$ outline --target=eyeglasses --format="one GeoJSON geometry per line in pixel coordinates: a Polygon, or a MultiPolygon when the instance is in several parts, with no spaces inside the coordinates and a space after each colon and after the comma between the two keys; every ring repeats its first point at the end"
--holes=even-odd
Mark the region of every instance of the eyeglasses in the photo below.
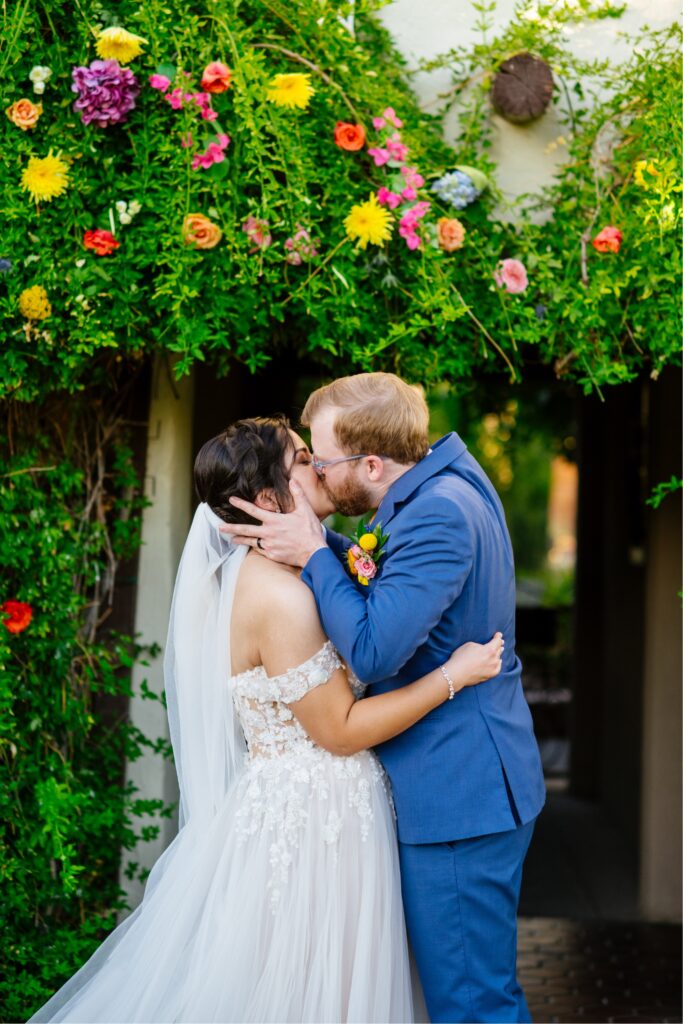
{"type": "Polygon", "coordinates": [[[356,460],[362,458],[367,457],[365,453],[345,457],[341,457],[325,461],[318,459],[314,454],[312,457],[312,465],[314,469],[319,475],[323,475],[325,469],[328,467],[339,463],[356,460]]]}

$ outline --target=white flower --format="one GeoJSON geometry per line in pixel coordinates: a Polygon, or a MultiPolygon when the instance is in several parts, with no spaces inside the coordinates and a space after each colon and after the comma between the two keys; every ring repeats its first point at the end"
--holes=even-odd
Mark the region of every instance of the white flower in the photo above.
{"type": "Polygon", "coordinates": [[[116,209],[119,214],[125,213],[127,209],[127,203],[124,201],[117,201],[115,204],[116,209]]]}
{"type": "Polygon", "coordinates": [[[36,65],[32,69],[28,76],[33,85],[35,93],[39,95],[43,94],[45,89],[45,83],[50,79],[52,72],[50,68],[46,66],[36,65]]]}
{"type": "Polygon", "coordinates": [[[128,213],[124,212],[119,212],[119,220],[122,225],[126,225],[131,223],[132,218],[128,213]]]}
{"type": "Polygon", "coordinates": [[[136,200],[132,200],[128,206],[128,212],[131,217],[136,216],[140,212],[141,208],[141,204],[136,200]]]}

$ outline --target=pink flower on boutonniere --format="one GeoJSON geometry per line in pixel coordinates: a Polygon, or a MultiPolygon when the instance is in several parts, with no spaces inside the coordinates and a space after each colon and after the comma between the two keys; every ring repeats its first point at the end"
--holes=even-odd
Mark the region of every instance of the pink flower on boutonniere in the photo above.
{"type": "Polygon", "coordinates": [[[370,558],[366,557],[356,558],[355,567],[360,582],[363,579],[368,580],[372,579],[376,574],[377,570],[377,564],[370,558]]]}

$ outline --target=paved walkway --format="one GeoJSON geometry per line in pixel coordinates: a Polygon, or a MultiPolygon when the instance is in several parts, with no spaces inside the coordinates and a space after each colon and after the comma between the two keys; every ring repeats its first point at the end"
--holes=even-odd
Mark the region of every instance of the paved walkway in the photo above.
{"type": "Polygon", "coordinates": [[[589,1022],[629,1024],[640,1022],[681,1022],[681,930],[678,926],[577,921],[554,918],[529,917],[520,919],[519,936],[519,976],[525,990],[534,1022],[541,1024],[589,1022]]]}

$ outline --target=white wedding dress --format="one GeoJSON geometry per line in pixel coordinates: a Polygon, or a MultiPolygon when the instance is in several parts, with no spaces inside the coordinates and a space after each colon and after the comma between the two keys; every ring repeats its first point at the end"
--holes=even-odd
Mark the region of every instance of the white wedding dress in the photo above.
{"type": "MultiPolygon", "coordinates": [[[[208,825],[187,822],[151,871],[142,903],[99,948],[85,966],[31,1020],[35,1021],[138,1022],[388,1022],[413,1020],[411,984],[400,889],[394,820],[384,772],[371,751],[347,757],[334,756],[312,742],[288,706],[327,681],[342,662],[329,641],[310,660],[285,674],[268,678],[261,666],[231,679],[233,701],[249,748],[246,763],[208,825]]],[[[352,679],[357,696],[363,687],[352,679]]]]}

